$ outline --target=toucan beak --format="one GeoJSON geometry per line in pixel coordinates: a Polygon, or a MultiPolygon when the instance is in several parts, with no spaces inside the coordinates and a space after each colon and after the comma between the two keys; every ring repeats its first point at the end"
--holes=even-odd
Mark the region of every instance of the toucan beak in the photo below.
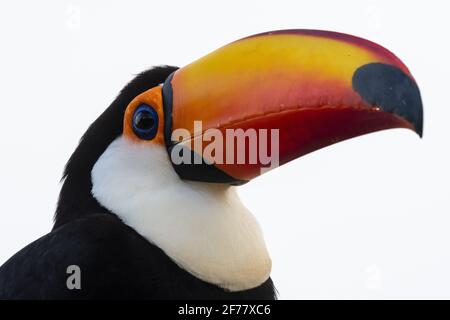
{"type": "Polygon", "coordinates": [[[393,54],[375,43],[353,36],[330,32],[307,30],[288,30],[265,33],[242,39],[225,46],[171,74],[163,85],[163,96],[165,124],[165,141],[175,169],[182,179],[210,182],[238,184],[248,181],[275,165],[267,163],[268,155],[278,166],[310,152],[340,141],[372,132],[392,128],[409,128],[422,135],[423,117],[422,104],[418,86],[406,66],[393,54]],[[245,146],[241,148],[237,143],[227,145],[227,133],[231,131],[244,133],[245,146]],[[219,132],[223,135],[222,144],[216,144],[212,153],[208,145],[219,139],[219,132]],[[174,156],[182,157],[186,161],[173,160],[174,156]],[[261,150],[266,148],[265,158],[261,156],[261,150]],[[251,145],[256,138],[256,149],[251,145]]]}

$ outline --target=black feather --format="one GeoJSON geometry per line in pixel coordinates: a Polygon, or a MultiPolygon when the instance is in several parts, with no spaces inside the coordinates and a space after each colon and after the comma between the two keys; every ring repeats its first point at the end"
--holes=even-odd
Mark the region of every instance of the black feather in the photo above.
{"type": "Polygon", "coordinates": [[[0,300],[5,299],[274,299],[273,283],[270,279],[257,288],[238,292],[230,292],[198,279],[178,266],[160,249],[149,242],[119,220],[114,214],[92,214],[84,218],[81,218],[65,224],[27,246],[6,262],[0,269],[0,300]],[[81,270],[81,289],[68,289],[66,283],[69,276],[66,272],[69,265],[78,265],[81,270]]]}

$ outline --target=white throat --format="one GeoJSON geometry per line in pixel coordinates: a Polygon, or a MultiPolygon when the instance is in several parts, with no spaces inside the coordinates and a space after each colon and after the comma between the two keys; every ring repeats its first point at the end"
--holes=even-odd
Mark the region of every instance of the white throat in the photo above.
{"type": "Polygon", "coordinates": [[[240,200],[233,187],[221,185],[182,181],[172,167],[167,152],[163,146],[136,143],[120,136],[110,145],[94,165],[92,172],[92,194],[102,205],[119,216],[124,222],[161,249],[182,268],[201,279],[232,291],[239,291],[256,287],[268,279],[271,269],[271,261],[266,248],[261,230],[256,220],[240,200]]]}

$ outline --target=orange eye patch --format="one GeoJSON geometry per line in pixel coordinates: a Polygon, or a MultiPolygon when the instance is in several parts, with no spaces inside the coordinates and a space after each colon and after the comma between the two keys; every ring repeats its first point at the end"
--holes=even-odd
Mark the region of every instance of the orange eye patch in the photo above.
{"type": "Polygon", "coordinates": [[[160,86],[157,86],[142,93],[132,100],[132,102],[127,106],[124,117],[123,134],[126,137],[134,141],[142,143],[155,143],[164,144],[164,118],[162,102],[162,91],[160,86]],[[156,133],[152,132],[153,129],[156,133]]]}

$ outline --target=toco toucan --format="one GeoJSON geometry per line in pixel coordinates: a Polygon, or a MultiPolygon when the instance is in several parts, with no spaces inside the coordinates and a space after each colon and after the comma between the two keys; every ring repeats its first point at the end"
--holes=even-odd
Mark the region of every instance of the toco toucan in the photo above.
{"type": "Polygon", "coordinates": [[[236,188],[269,170],[325,146],[370,132],[392,128],[409,128],[422,136],[423,112],[419,89],[409,70],[395,55],[375,43],[349,35],[325,31],[303,30],[282,30],[254,35],[231,43],[180,69],[168,66],[155,67],[136,76],[88,129],[66,165],[52,231],[22,249],[0,268],[0,299],[275,299],[276,293],[270,276],[271,261],[258,223],[236,194],[236,188]],[[259,152],[266,148],[265,158],[259,152]],[[238,134],[244,135],[239,144],[238,134]]]}

